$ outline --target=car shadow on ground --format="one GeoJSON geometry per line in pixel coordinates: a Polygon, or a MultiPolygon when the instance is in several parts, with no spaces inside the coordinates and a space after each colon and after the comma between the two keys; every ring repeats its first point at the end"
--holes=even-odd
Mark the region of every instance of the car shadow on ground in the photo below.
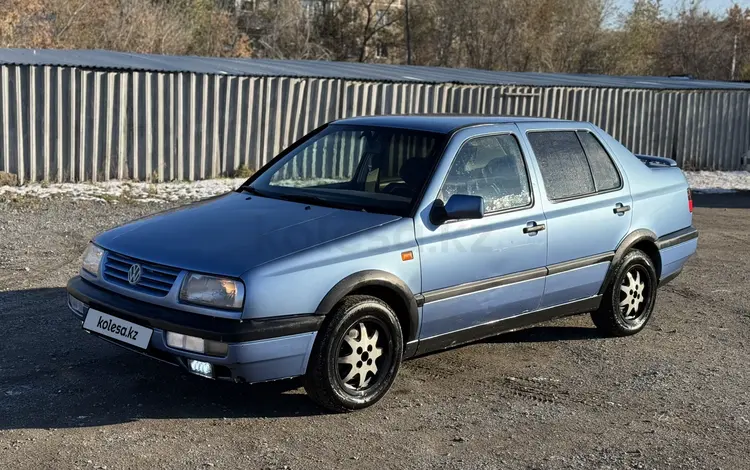
{"type": "MultiPolygon", "coordinates": [[[[292,417],[326,414],[303,393],[300,379],[252,385],[207,380],[184,372],[181,368],[160,362],[118,347],[84,332],[79,321],[67,309],[65,288],[43,288],[0,292],[0,325],[4,330],[0,344],[0,429],[88,427],[122,423],[146,419],[206,419],[292,417]]],[[[592,339],[599,337],[594,328],[543,325],[490,338],[486,341],[501,343],[518,343],[592,339]]]]}
{"type": "Polygon", "coordinates": [[[201,419],[289,417],[325,414],[303,392],[300,379],[253,385],[208,380],[188,374],[179,368],[118,347],[84,332],[79,321],[68,311],[64,287],[0,292],[0,326],[3,330],[0,343],[0,429],[35,428],[58,428],[96,426],[148,419],[197,418],[201,419]]]}
{"type": "Polygon", "coordinates": [[[727,193],[693,193],[693,200],[695,207],[708,208],[731,208],[746,209],[750,208],[750,191],[737,191],[739,192],[727,193]]]}
{"type": "Polygon", "coordinates": [[[503,334],[489,338],[484,342],[501,343],[535,343],[584,340],[603,339],[602,335],[595,327],[563,326],[552,326],[542,325],[527,328],[503,334]]]}

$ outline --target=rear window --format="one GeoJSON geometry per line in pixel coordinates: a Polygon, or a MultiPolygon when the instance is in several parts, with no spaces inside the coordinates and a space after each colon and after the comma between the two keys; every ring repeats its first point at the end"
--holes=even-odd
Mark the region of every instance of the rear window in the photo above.
{"type": "Polygon", "coordinates": [[[552,131],[548,132],[531,132],[527,134],[537,159],[549,199],[554,200],[564,199],[594,193],[596,189],[591,170],[582,146],[575,131],[552,131]]]}
{"type": "Polygon", "coordinates": [[[618,188],[621,184],[620,177],[611,159],[597,138],[589,132],[579,130],[578,135],[588,158],[597,191],[605,191],[618,188]]]}

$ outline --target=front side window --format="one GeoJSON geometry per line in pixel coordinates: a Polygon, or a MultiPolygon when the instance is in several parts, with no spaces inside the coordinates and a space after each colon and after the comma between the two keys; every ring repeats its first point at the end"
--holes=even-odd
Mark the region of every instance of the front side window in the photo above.
{"type": "Polygon", "coordinates": [[[455,157],[439,197],[445,202],[454,194],[474,195],[484,197],[485,211],[488,213],[528,206],[531,202],[531,197],[526,169],[520,147],[516,138],[509,134],[476,137],[465,142],[455,157]]]}
{"type": "Polygon", "coordinates": [[[527,134],[536,157],[547,193],[549,199],[554,201],[594,193],[596,190],[591,170],[582,146],[575,131],[551,131],[547,132],[531,132],[527,134]]]}
{"type": "Polygon", "coordinates": [[[250,186],[262,196],[284,199],[348,209],[388,213],[396,215],[408,215],[416,202],[444,146],[445,135],[406,129],[382,127],[367,127],[341,124],[329,126],[307,140],[253,179],[250,186]]]}

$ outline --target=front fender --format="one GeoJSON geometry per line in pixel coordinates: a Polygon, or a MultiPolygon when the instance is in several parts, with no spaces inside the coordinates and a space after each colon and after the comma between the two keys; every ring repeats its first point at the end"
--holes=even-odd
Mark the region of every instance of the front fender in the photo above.
{"type": "MultiPolygon", "coordinates": [[[[395,275],[382,270],[366,270],[349,275],[337,283],[324,297],[317,308],[315,313],[321,315],[327,314],[346,296],[357,291],[372,287],[387,289],[397,296],[405,310],[404,314],[408,315],[409,327],[405,334],[407,342],[417,339],[419,324],[419,313],[417,303],[414,295],[406,283],[395,275]]],[[[403,313],[398,311],[398,306],[392,306],[398,315],[403,313]]]]}

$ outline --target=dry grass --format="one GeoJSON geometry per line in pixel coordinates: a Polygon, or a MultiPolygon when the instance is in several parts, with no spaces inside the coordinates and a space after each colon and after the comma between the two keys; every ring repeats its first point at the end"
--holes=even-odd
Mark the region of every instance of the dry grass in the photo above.
{"type": "Polygon", "coordinates": [[[232,177],[239,178],[249,178],[255,171],[256,170],[250,168],[244,164],[240,164],[234,172],[233,171],[232,177]]]}
{"type": "Polygon", "coordinates": [[[11,173],[0,171],[0,186],[14,186],[18,185],[18,179],[16,175],[11,173]]]}

